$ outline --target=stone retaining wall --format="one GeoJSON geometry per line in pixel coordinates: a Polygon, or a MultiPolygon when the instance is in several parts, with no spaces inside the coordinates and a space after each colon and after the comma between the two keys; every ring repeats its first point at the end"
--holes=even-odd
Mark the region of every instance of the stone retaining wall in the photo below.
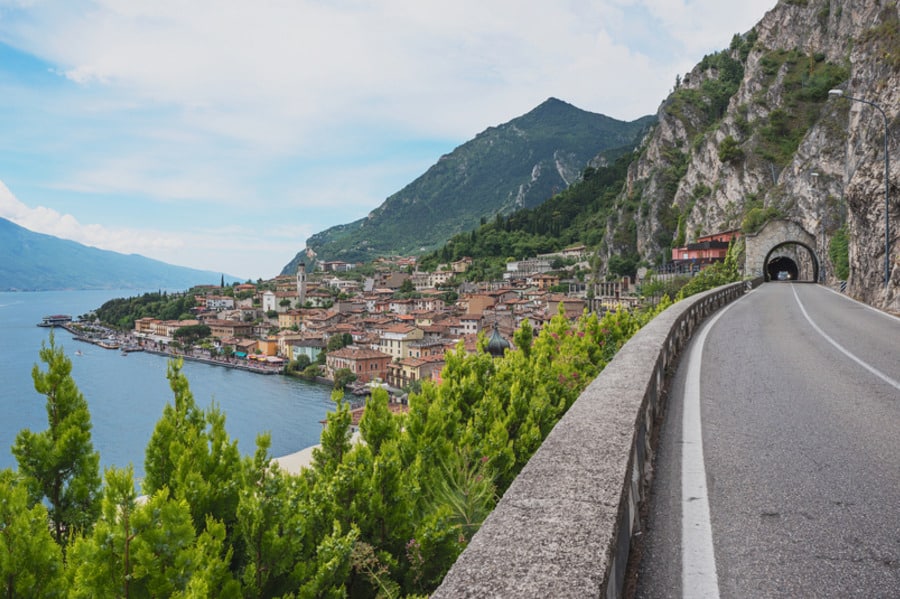
{"type": "Polygon", "coordinates": [[[573,598],[621,598],[632,535],[640,528],[639,507],[649,489],[654,448],[651,437],[662,408],[669,376],[674,372],[677,359],[699,324],[722,306],[738,298],[762,280],[727,285],[683,300],[656,317],[633,337],[579,397],[523,469],[433,595],[433,599],[502,597],[573,598]]]}

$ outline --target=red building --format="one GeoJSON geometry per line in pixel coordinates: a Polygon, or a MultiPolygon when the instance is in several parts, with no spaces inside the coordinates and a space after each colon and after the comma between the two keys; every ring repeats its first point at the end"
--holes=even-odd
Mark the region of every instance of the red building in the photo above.
{"type": "Polygon", "coordinates": [[[686,262],[701,264],[707,264],[724,260],[729,246],[732,241],[740,236],[740,230],[732,230],[701,237],[694,243],[690,243],[685,246],[672,249],[672,261],[677,263],[686,262]]]}

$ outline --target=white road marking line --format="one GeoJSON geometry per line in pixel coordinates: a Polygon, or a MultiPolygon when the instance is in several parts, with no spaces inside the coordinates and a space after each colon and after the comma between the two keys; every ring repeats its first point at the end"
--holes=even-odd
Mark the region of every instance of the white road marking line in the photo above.
{"type": "Polygon", "coordinates": [[[849,358],[864,368],[890,385],[900,390],[900,383],[860,359],[846,349],[827,334],[813,321],[807,312],[798,295],[795,288],[792,287],[792,291],[802,313],[812,328],[824,338],[833,346],[849,358]]]}
{"type": "Polygon", "coordinates": [[[685,383],[682,428],[682,461],[681,465],[682,497],[682,597],[719,599],[719,592],[712,535],[706,473],[703,452],[700,398],[700,381],[702,354],[708,332],[721,316],[733,305],[733,303],[723,309],[704,325],[691,350],[688,360],[688,369],[685,383]]]}

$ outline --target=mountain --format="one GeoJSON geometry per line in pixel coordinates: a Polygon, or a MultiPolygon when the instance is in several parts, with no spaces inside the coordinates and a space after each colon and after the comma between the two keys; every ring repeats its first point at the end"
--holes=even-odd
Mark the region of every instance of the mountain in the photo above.
{"type": "MultiPolygon", "coordinates": [[[[223,274],[170,265],[135,254],[129,255],[93,248],[71,241],[31,231],[17,225],[6,219],[0,218],[0,291],[28,291],[74,289],[187,289],[198,284],[220,284],[223,274]]],[[[237,279],[226,275],[226,282],[237,279]]]]}
{"type": "Polygon", "coordinates": [[[416,254],[439,247],[454,234],[472,229],[498,214],[508,214],[518,209],[537,206],[578,179],[591,160],[607,161],[631,150],[655,118],[647,116],[629,123],[582,110],[555,98],[550,98],[528,113],[499,126],[489,128],[441,158],[420,177],[388,198],[365,218],[315,234],[307,240],[307,251],[301,252],[281,271],[286,274],[295,272],[297,263],[314,252],[319,260],[364,261],[381,255],[416,254]]]}
{"type": "Polygon", "coordinates": [[[810,248],[823,261],[830,283],[836,279],[832,254],[843,246],[843,260],[849,260],[848,293],[866,302],[900,312],[900,204],[897,200],[897,162],[890,163],[891,201],[885,199],[884,135],[887,127],[889,155],[900,156],[900,136],[896,135],[900,100],[900,9],[896,2],[859,2],[855,0],[781,0],[751,31],[734,37],[729,49],[704,57],[690,73],[676,79],[674,91],[661,103],[656,127],[646,136],[607,223],[600,254],[608,261],[626,254],[651,265],[666,261],[669,248],[711,233],[740,228],[749,234],[773,216],[793,220],[814,236],[818,247],[810,248]],[[892,251],[889,257],[891,285],[884,285],[886,203],[889,209],[892,251]],[[874,107],[847,97],[874,103],[885,111],[885,120],[874,107]],[[828,94],[835,87],[844,90],[844,99],[828,94]]]}

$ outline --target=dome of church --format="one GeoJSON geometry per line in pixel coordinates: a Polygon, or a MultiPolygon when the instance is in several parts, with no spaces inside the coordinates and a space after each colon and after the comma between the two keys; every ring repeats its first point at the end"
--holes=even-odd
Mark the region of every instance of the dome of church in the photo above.
{"type": "Polygon", "coordinates": [[[486,348],[491,355],[495,357],[503,357],[505,350],[511,347],[510,343],[500,335],[497,324],[494,322],[493,331],[486,348]]]}

